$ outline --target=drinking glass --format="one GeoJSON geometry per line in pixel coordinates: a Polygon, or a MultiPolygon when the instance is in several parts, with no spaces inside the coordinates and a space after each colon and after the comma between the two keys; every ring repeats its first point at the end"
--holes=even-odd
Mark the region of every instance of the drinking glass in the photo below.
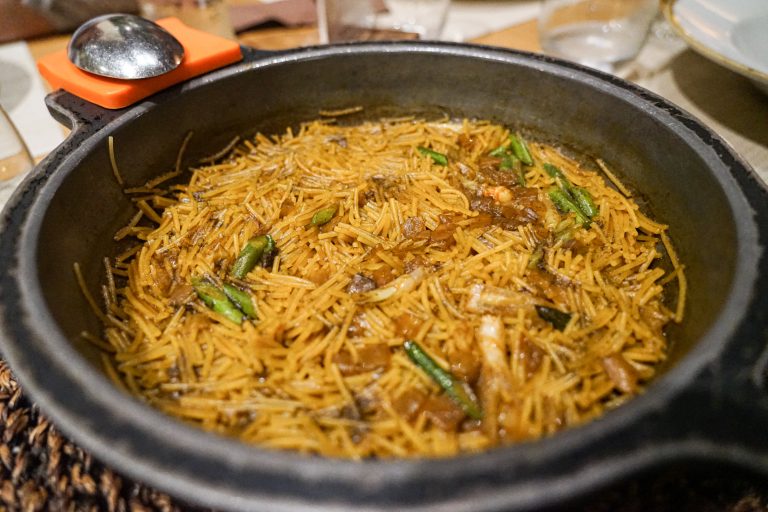
{"type": "Polygon", "coordinates": [[[34,161],[29,151],[15,126],[13,124],[10,118],[0,105],[0,181],[8,181],[29,171],[34,165],[34,161]]]}
{"type": "Polygon", "coordinates": [[[321,43],[329,43],[359,40],[414,39],[438,39],[442,33],[451,0],[317,0],[318,20],[318,27],[321,43]]]}
{"type": "Polygon", "coordinates": [[[651,24],[658,11],[658,0],[544,0],[538,23],[539,35],[542,48],[548,54],[567,59],[608,72],[614,72],[618,67],[634,58],[639,52],[645,41],[651,24]]]}
{"type": "Polygon", "coordinates": [[[138,0],[139,10],[142,16],[151,20],[172,16],[178,18],[187,25],[193,28],[231,39],[236,39],[229,15],[229,6],[227,1],[223,0],[138,0]]]}

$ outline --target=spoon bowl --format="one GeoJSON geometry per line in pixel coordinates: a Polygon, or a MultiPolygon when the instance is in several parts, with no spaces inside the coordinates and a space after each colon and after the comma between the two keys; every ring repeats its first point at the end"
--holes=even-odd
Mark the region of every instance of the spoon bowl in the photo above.
{"type": "Polygon", "coordinates": [[[106,77],[131,80],[155,77],[173,70],[180,64],[184,56],[184,49],[180,42],[166,30],[153,22],[138,16],[126,14],[109,14],[94,18],[86,22],[75,31],[68,46],[68,58],[77,67],[87,72],[106,77]]]}

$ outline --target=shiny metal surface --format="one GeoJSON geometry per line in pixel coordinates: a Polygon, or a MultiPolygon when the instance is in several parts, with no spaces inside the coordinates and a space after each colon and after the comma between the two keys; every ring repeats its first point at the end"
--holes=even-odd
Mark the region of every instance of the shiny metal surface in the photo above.
{"type": "Polygon", "coordinates": [[[184,48],[174,36],[153,22],[135,15],[121,14],[109,14],[89,20],[76,30],[68,46],[68,57],[72,63],[82,70],[102,76],[121,79],[137,79],[148,78],[164,74],[176,68],[181,62],[184,56],[184,48]]]}

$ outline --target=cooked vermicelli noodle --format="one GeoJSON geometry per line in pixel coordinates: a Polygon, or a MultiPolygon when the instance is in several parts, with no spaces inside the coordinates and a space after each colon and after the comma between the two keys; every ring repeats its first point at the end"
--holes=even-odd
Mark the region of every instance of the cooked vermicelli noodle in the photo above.
{"type": "Polygon", "coordinates": [[[120,385],[162,411],[212,431],[266,447],[357,459],[367,457],[445,456],[548,435],[597,416],[640,392],[666,354],[665,324],[681,318],[685,278],[660,224],[649,219],[623,190],[549,144],[529,142],[500,125],[469,120],[430,122],[408,118],[342,126],[330,120],[306,123],[296,132],[242,141],[222,160],[194,169],[188,184],[173,186],[164,196],[154,189],[133,188],[139,213],[115,237],[137,236],[142,242],[108,263],[105,342],[111,347],[106,369],[120,385]],[[680,280],[677,312],[665,307],[663,282],[680,280]],[[660,264],[668,253],[671,265],[660,264]]]}

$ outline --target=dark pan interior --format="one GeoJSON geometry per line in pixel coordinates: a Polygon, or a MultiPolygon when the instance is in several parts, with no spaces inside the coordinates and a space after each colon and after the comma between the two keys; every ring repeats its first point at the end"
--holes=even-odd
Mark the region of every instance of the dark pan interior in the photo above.
{"type": "Polygon", "coordinates": [[[590,155],[599,155],[633,188],[642,193],[654,218],[671,225],[670,234],[685,265],[690,285],[684,325],[672,329],[672,362],[689,351],[717,318],[733,279],[737,256],[736,217],[697,140],[690,147],[647,102],[638,105],[624,85],[607,92],[606,82],[570,69],[557,68],[545,62],[511,58],[475,58],[449,53],[349,52],[303,60],[300,53],[233,74],[226,74],[205,84],[163,94],[158,104],[130,122],[119,120],[83,146],[83,154],[64,162],[66,177],[45,211],[37,260],[49,310],[70,340],[96,365],[98,353],[78,336],[84,330],[99,334],[101,327],[77,289],[72,274],[72,262],[80,262],[92,293],[98,294],[103,278],[102,257],[117,253],[111,236],[129,220],[134,210],[110,171],[106,137],[113,134],[118,165],[129,187],[173,168],[179,147],[188,131],[194,132],[183,160],[186,166],[221,149],[235,134],[282,133],[286,127],[317,117],[318,110],[364,105],[364,116],[413,114],[463,116],[488,119],[545,133],[590,155]]]}

